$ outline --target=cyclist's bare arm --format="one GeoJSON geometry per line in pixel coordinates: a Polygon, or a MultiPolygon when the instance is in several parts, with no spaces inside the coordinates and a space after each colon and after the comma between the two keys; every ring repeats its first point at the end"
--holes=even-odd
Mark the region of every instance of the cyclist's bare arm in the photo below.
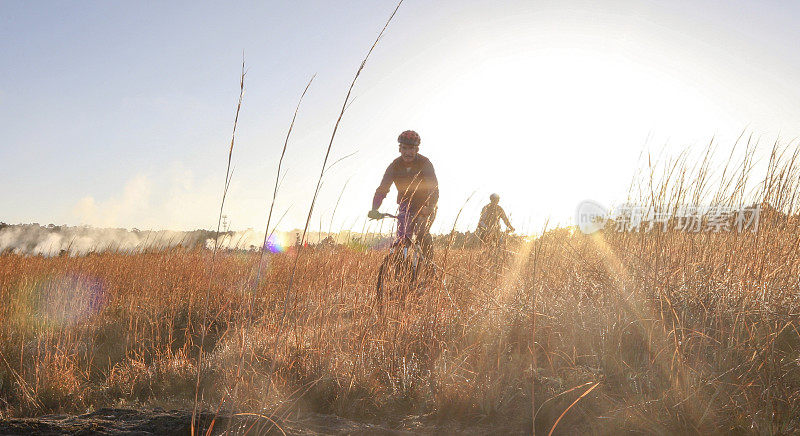
{"type": "Polygon", "coordinates": [[[422,171],[422,176],[431,189],[431,193],[428,199],[428,206],[435,207],[438,202],[439,193],[438,184],[438,180],[436,176],[435,171],[432,164],[429,160],[427,164],[422,171]]]}
{"type": "Polygon", "coordinates": [[[515,228],[511,225],[509,220],[504,210],[501,206],[500,209],[500,216],[504,223],[506,227],[506,231],[510,231],[513,232],[515,228]]]}
{"type": "Polygon", "coordinates": [[[378,188],[376,189],[375,194],[373,198],[372,209],[377,210],[389,192],[393,182],[392,175],[392,165],[389,165],[386,170],[378,188]]]}

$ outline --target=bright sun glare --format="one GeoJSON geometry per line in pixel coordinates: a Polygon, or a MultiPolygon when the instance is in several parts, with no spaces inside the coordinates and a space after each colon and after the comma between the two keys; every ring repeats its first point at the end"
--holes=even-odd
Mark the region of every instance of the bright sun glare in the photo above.
{"type": "Polygon", "coordinates": [[[714,132],[714,128],[727,124],[724,108],[717,107],[702,90],[670,73],[630,58],[575,49],[560,49],[484,60],[450,81],[431,101],[435,102],[425,114],[423,125],[435,125],[447,134],[440,135],[453,147],[448,150],[448,164],[441,166],[442,180],[455,179],[460,189],[503,190],[509,209],[538,223],[556,210],[571,213],[578,201],[595,192],[619,193],[635,169],[597,178],[587,190],[586,177],[600,172],[600,168],[619,168],[621,163],[633,162],[652,132],[702,139],[714,132]],[[536,197],[549,208],[532,210],[530,202],[532,185],[518,182],[527,178],[535,186],[547,186],[547,190],[536,190],[536,197]],[[461,169],[472,166],[480,169],[481,180],[467,178],[461,169]],[[475,153],[464,151],[464,145],[480,144],[475,153]]]}

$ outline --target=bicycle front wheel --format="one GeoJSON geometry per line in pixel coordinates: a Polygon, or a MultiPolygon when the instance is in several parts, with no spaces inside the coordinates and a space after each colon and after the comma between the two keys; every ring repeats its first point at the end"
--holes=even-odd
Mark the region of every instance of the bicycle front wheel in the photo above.
{"type": "Polygon", "coordinates": [[[404,250],[398,250],[387,255],[381,264],[377,278],[375,297],[375,304],[382,313],[385,306],[392,302],[403,301],[410,290],[416,285],[419,265],[416,261],[412,261],[404,250]]]}

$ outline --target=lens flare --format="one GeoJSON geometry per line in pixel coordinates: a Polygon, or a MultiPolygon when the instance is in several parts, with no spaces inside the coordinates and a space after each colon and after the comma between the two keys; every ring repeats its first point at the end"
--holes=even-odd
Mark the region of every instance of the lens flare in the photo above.
{"type": "Polygon", "coordinates": [[[36,320],[50,326],[66,326],[78,324],[87,320],[94,314],[99,312],[105,304],[107,296],[103,283],[98,279],[82,275],[69,274],[40,282],[33,290],[29,296],[29,302],[30,312],[36,320]]]}
{"type": "Polygon", "coordinates": [[[275,234],[271,234],[266,243],[265,248],[266,249],[273,253],[281,253],[285,251],[286,247],[285,241],[282,241],[280,237],[275,234]]]}

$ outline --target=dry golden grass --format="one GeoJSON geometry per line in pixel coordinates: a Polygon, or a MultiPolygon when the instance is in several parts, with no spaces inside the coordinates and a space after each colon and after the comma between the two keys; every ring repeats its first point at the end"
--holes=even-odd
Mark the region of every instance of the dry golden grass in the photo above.
{"type": "Polygon", "coordinates": [[[262,415],[278,421],[310,411],[420,431],[445,422],[449,430],[471,428],[543,433],[794,433],[800,429],[800,221],[797,217],[798,151],[773,147],[762,183],[753,188],[749,182],[755,149],[748,144],[741,164],[726,165],[710,190],[709,153],[693,171],[687,170],[686,159],[650,166],[649,174],[631,188],[639,205],[675,208],[678,204],[763,205],[757,232],[615,232],[610,229],[587,236],[562,227],[534,239],[514,241],[508,260],[486,269],[486,257],[476,248],[439,247],[437,261],[446,273],[400,306],[389,306],[382,317],[374,304],[375,278],[383,253],[338,246],[263,256],[253,253],[178,249],[134,254],[108,253],[77,257],[35,257],[0,253],[0,416],[27,416],[53,412],[79,412],[108,405],[193,407],[196,397],[206,410],[262,415]]]}
{"type": "Polygon", "coordinates": [[[602,233],[587,237],[561,229],[519,246],[498,280],[482,272],[476,250],[450,249],[445,283],[437,283],[382,320],[371,304],[380,252],[356,252],[343,247],[306,251],[299,261],[285,335],[274,348],[293,253],[268,255],[260,283],[254,283],[258,254],[218,252],[213,280],[208,277],[210,253],[204,250],[46,258],[0,255],[0,403],[6,416],[78,411],[110,405],[162,405],[191,407],[205,289],[212,282],[209,327],[201,376],[202,398],[206,408],[265,413],[277,418],[307,410],[407,427],[409,417],[426,422],[482,423],[522,431],[531,429],[531,389],[534,382],[537,432],[545,432],[580,395],[600,383],[561,418],[556,431],[619,432],[792,432],[800,428],[800,353],[797,244],[800,234],[795,221],[779,218],[762,221],[759,233],[602,233]]]}

